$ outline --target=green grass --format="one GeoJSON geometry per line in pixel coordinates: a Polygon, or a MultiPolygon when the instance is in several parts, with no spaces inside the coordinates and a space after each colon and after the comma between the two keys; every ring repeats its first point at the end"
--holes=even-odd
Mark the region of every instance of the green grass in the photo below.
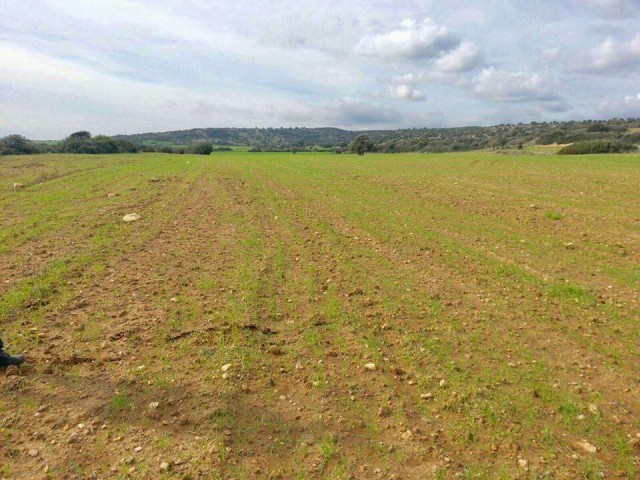
{"type": "MultiPolygon", "coordinates": [[[[10,157],[2,159],[0,194],[0,268],[7,281],[0,285],[0,321],[5,341],[34,357],[36,367],[0,399],[0,408],[33,421],[35,432],[47,428],[34,413],[43,404],[50,404],[50,416],[65,416],[68,408],[88,418],[104,414],[109,427],[133,437],[144,431],[149,458],[190,458],[184,473],[204,469],[223,478],[260,476],[255,470],[287,478],[346,478],[366,463],[370,468],[362,476],[402,475],[407,478],[514,478],[525,473],[514,463],[514,447],[529,461],[531,478],[542,478],[548,469],[561,478],[597,478],[623,471],[630,478],[637,474],[635,455],[626,442],[637,417],[635,385],[640,313],[635,296],[640,286],[636,251],[640,250],[637,221],[640,164],[637,155],[561,157],[528,148],[516,155],[475,152],[456,154],[352,155],[220,152],[208,157],[166,154],[10,157]],[[573,457],[575,442],[586,439],[598,446],[598,454],[573,457]],[[143,215],[140,221],[126,226],[120,218],[133,210],[143,215]],[[411,426],[416,432],[410,441],[399,436],[411,426]],[[24,190],[12,191],[13,180],[28,184],[24,190]],[[162,406],[153,414],[146,407],[154,400],[162,406]],[[368,362],[376,363],[376,371],[364,371],[368,362]],[[599,414],[589,412],[588,405],[597,404],[599,414]],[[225,379],[220,367],[232,364],[225,379]]],[[[92,471],[91,457],[99,453],[109,465],[130,454],[98,430],[96,446],[81,458],[66,450],[70,462],[51,464],[54,472],[92,471]]],[[[31,441],[15,422],[1,427],[19,443],[31,441]]],[[[34,476],[32,470],[11,460],[10,475],[34,476]]],[[[139,475],[156,473],[156,464],[140,461],[139,475]]]]}

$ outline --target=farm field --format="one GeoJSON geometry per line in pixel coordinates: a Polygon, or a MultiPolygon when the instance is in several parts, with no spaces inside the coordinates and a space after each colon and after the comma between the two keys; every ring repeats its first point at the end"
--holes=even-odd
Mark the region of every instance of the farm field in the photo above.
{"type": "Polygon", "coordinates": [[[0,376],[0,478],[11,479],[201,479],[559,479],[640,478],[640,155],[572,156],[495,155],[491,153],[366,155],[228,153],[205,156],[154,154],[95,156],[67,154],[0,158],[0,335],[9,353],[25,353],[30,361],[19,376],[0,376]],[[123,223],[123,215],[136,212],[142,217],[137,222],[123,223]]]}

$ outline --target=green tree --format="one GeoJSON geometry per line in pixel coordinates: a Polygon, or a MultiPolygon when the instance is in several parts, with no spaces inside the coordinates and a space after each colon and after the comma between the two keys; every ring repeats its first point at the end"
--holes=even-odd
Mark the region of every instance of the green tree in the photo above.
{"type": "Polygon", "coordinates": [[[373,143],[367,135],[363,134],[356,137],[353,141],[350,146],[350,150],[355,153],[361,156],[373,149],[374,145],[373,143]]]}
{"type": "Polygon", "coordinates": [[[0,155],[14,155],[33,154],[38,153],[39,150],[37,145],[24,137],[20,135],[10,135],[1,139],[0,140],[0,155]]]}

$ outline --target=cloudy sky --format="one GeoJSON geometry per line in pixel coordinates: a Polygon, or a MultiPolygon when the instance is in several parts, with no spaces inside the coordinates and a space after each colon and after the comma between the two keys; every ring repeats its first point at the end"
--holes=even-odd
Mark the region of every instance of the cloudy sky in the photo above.
{"type": "Polygon", "coordinates": [[[61,138],[78,129],[107,134],[173,130],[200,127],[334,126],[352,129],[455,126],[589,118],[640,117],[640,0],[268,0],[3,0],[0,18],[0,136],[16,132],[37,139],[61,138]]]}

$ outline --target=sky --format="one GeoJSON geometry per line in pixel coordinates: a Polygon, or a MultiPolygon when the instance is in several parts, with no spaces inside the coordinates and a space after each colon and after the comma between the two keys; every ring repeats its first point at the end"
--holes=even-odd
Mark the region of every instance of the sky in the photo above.
{"type": "Polygon", "coordinates": [[[35,139],[60,139],[79,129],[109,135],[208,127],[337,127],[357,130],[480,125],[541,121],[640,117],[640,0],[392,0],[269,0],[3,0],[0,18],[0,135],[19,134],[35,139]]]}

